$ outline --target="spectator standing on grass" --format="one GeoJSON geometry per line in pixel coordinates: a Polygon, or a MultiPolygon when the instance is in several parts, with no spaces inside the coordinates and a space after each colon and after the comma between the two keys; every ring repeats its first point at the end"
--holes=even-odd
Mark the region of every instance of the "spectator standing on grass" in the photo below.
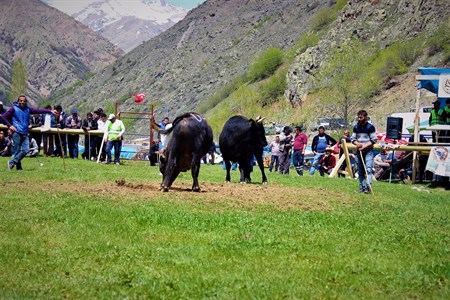
{"type": "MultiPolygon", "coordinates": [[[[33,114],[30,119],[30,129],[43,127],[42,126],[43,124],[41,116],[38,114],[33,114]]],[[[29,135],[34,138],[38,146],[38,151],[40,151],[41,144],[42,138],[42,134],[39,130],[39,132],[33,132],[29,135]]]]}
{"type": "MultiPolygon", "coordinates": [[[[42,136],[43,140],[43,152],[42,154],[46,157],[53,155],[54,145],[54,134],[46,132],[43,132],[42,136]]],[[[50,127],[56,126],[55,120],[55,116],[51,114],[43,114],[42,117],[43,123],[45,123],[46,116],[49,115],[50,119],[50,127]]],[[[49,105],[48,105],[44,108],[47,109],[51,109],[53,108],[49,105]]]]}
{"type": "MultiPolygon", "coordinates": [[[[64,153],[64,157],[67,157],[67,135],[65,134],[60,133],[60,134],[58,138],[55,136],[58,140],[58,144],[59,142],[59,138],[60,136],[61,140],[61,145],[64,153]]],[[[57,127],[61,129],[64,128],[65,128],[65,123],[68,116],[67,115],[63,110],[61,105],[58,105],[54,108],[60,113],[60,117],[63,121],[63,124],[60,124],[62,125],[57,127]]],[[[58,121],[57,123],[59,124],[60,122],[58,121]]]]}
{"type": "Polygon", "coordinates": [[[96,136],[94,135],[90,135],[89,131],[98,129],[98,125],[97,121],[93,118],[93,114],[89,112],[86,117],[83,121],[82,129],[85,131],[85,150],[83,154],[83,158],[90,160],[88,159],[94,160],[95,155],[96,143],[96,136]]]}
{"type": "Polygon", "coordinates": [[[307,145],[307,140],[308,138],[306,134],[302,132],[302,127],[300,126],[296,126],[295,129],[294,145],[293,146],[294,150],[293,155],[293,163],[298,175],[299,176],[303,176],[303,169],[304,157],[307,145]]]}
{"type": "MultiPolygon", "coordinates": [[[[101,148],[102,143],[104,140],[104,136],[103,134],[102,138],[98,138],[97,141],[96,151],[97,159],[99,154],[100,156],[100,161],[102,162],[106,161],[106,144],[102,147],[101,148]],[[101,154],[100,152],[101,149],[101,154]]],[[[107,116],[105,113],[101,112],[99,112],[99,116],[100,116],[99,120],[97,122],[98,130],[105,131],[107,120],[107,116]]]]}
{"type": "Polygon", "coordinates": [[[158,161],[158,157],[157,159],[159,148],[159,140],[158,138],[154,140],[150,148],[149,154],[149,158],[150,164],[151,166],[155,166],[158,161]]]}
{"type": "Polygon", "coordinates": [[[28,105],[26,96],[22,95],[18,97],[18,101],[14,103],[12,107],[5,112],[2,116],[6,125],[13,131],[12,137],[13,141],[12,152],[13,158],[7,164],[8,169],[12,170],[15,165],[17,170],[22,170],[21,160],[23,159],[29,150],[29,122],[31,114],[56,113],[56,111],[45,109],[33,108],[28,105]]]}
{"type": "MultiPolygon", "coordinates": [[[[68,146],[69,152],[69,157],[73,159],[78,159],[78,153],[79,147],[78,149],[79,135],[77,134],[68,134],[67,139],[68,146]]],[[[80,115],[79,117],[77,111],[78,110],[74,109],[71,112],[71,116],[69,116],[66,120],[66,122],[65,127],[69,129],[80,129],[82,125],[82,121],[80,115]]]]}
{"type": "Polygon", "coordinates": [[[280,137],[277,135],[274,140],[269,145],[269,147],[271,151],[271,160],[269,166],[269,172],[272,172],[272,169],[275,168],[275,172],[279,171],[278,170],[279,165],[280,147],[280,137]]]}
{"type": "Polygon", "coordinates": [[[279,166],[279,173],[282,174],[289,174],[289,169],[291,161],[291,153],[293,142],[292,128],[286,125],[283,129],[283,134],[280,138],[280,145],[279,166]]]}
{"type": "MultiPolygon", "coordinates": [[[[65,149],[65,145],[64,138],[62,134],[54,134],[54,141],[55,147],[54,154],[59,157],[62,157],[62,155],[66,156],[65,149]]],[[[56,109],[56,113],[52,121],[51,127],[53,128],[57,128],[58,130],[66,128],[65,127],[65,119],[60,110],[56,109]]]]}
{"type": "Polygon", "coordinates": [[[112,162],[112,157],[111,151],[114,146],[114,162],[116,165],[120,165],[120,156],[122,144],[122,137],[125,132],[125,126],[121,120],[117,120],[115,114],[110,114],[108,118],[108,122],[106,125],[106,140],[107,142],[106,147],[106,151],[107,159],[106,163],[109,164],[112,162]]]}
{"type": "Polygon", "coordinates": [[[325,154],[325,149],[328,147],[332,147],[336,144],[336,140],[327,134],[326,135],[325,130],[323,126],[319,126],[318,131],[319,133],[315,136],[314,136],[311,147],[314,154],[314,157],[313,162],[310,168],[310,176],[314,175],[316,169],[318,169],[318,164],[320,160],[325,154]]]}
{"type": "Polygon", "coordinates": [[[371,193],[372,191],[371,184],[372,186],[373,161],[374,155],[373,150],[373,146],[377,141],[376,131],[374,126],[368,122],[367,112],[364,110],[360,110],[357,114],[358,120],[357,124],[354,126],[351,141],[357,148],[356,158],[358,171],[358,177],[360,189],[359,190],[360,193],[371,193]]]}

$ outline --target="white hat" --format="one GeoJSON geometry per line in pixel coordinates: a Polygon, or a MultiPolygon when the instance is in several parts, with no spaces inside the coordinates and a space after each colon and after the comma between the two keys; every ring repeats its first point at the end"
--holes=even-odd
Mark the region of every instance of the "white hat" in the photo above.
{"type": "Polygon", "coordinates": [[[108,120],[110,120],[114,118],[115,118],[117,117],[113,114],[111,114],[108,116],[108,120]]]}

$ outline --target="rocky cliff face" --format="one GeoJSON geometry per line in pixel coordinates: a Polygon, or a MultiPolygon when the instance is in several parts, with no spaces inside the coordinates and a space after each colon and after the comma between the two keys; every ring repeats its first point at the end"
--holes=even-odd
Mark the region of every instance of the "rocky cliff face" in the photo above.
{"type": "Polygon", "coordinates": [[[147,94],[147,104],[156,103],[156,115],[160,116],[167,111],[171,117],[187,111],[196,110],[199,103],[206,100],[236,76],[244,73],[255,54],[261,53],[271,47],[278,47],[282,49],[288,49],[294,45],[297,39],[308,27],[309,20],[316,11],[328,3],[328,1],[318,2],[313,0],[301,1],[259,0],[209,0],[190,12],[185,18],[166,31],[130,52],[115,63],[100,72],[71,94],[66,95],[59,99],[67,106],[84,106],[91,109],[96,106],[120,100],[126,102],[121,106],[122,110],[136,109],[131,95],[139,91],[147,94]]]}
{"type": "Polygon", "coordinates": [[[0,69],[0,88],[2,101],[6,100],[4,95],[10,91],[12,75],[12,67],[17,58],[21,58],[28,76],[28,93],[34,100],[50,96],[55,92],[74,84],[81,79],[85,79],[88,74],[98,71],[113,62],[124,52],[103,38],[99,36],[85,26],[63,13],[44,4],[37,0],[24,0],[18,1],[0,0],[0,61],[2,65],[0,69]]]}
{"type": "MultiPolygon", "coordinates": [[[[296,104],[304,101],[313,84],[315,71],[327,64],[330,50],[355,37],[362,42],[376,42],[383,48],[397,41],[404,41],[415,37],[422,33],[433,33],[441,23],[446,21],[450,10],[450,2],[437,0],[423,1],[424,0],[379,1],[349,0],[337,20],[332,24],[333,28],[322,38],[317,46],[310,48],[295,59],[288,73],[288,88],[286,92],[286,97],[296,104]]],[[[404,93],[395,92],[396,97],[400,97],[401,101],[395,104],[400,109],[407,102],[411,104],[410,100],[415,98],[414,80],[412,85],[409,89],[405,87],[401,88],[404,93]]],[[[411,74],[399,77],[399,85],[405,80],[410,84],[412,80],[408,80],[415,75],[411,74]]],[[[385,92],[374,101],[376,102],[388,98],[385,92]]]]}

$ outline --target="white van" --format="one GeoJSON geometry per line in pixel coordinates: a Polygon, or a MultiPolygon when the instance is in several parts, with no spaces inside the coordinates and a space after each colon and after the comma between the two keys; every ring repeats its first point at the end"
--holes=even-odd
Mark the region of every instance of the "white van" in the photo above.
{"type": "MultiPolygon", "coordinates": [[[[413,126],[414,126],[415,116],[415,108],[412,108],[409,112],[397,113],[395,113],[391,114],[391,117],[403,118],[403,121],[402,134],[410,134],[410,133],[407,129],[408,127],[413,126]]],[[[419,123],[428,122],[431,110],[433,109],[433,106],[425,106],[419,108],[419,123]]],[[[427,135],[431,135],[431,131],[421,131],[421,134],[427,135]]]]}

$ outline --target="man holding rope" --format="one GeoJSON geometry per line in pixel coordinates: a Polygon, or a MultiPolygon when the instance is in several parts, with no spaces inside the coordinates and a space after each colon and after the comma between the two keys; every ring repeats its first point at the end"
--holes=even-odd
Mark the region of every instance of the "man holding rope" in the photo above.
{"type": "Polygon", "coordinates": [[[374,126],[368,122],[367,112],[365,110],[361,110],[357,113],[358,119],[358,123],[354,126],[351,141],[357,148],[357,154],[356,156],[358,172],[358,176],[360,187],[359,192],[368,194],[373,193],[372,186],[373,160],[374,156],[373,151],[373,146],[377,141],[376,131],[374,126]]]}

